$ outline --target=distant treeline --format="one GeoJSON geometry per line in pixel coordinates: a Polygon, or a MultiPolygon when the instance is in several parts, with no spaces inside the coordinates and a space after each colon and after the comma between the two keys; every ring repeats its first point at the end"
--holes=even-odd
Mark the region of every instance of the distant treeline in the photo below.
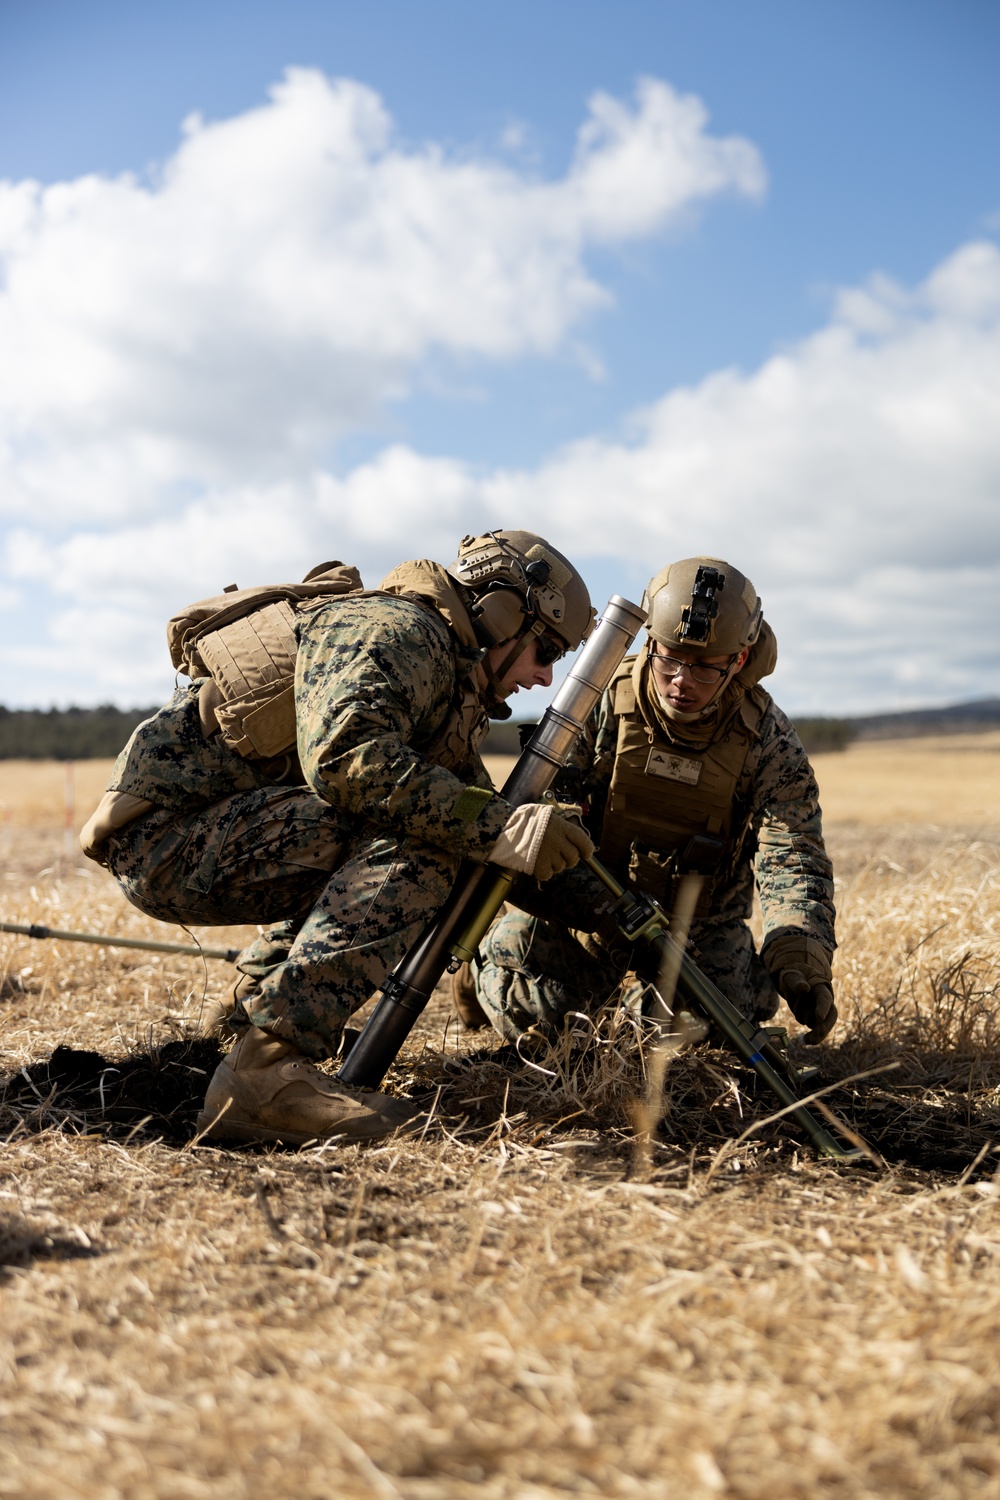
{"type": "Polygon", "coordinates": [[[65,710],[8,710],[0,705],[0,759],[44,759],[75,760],[115,757],[126,743],[135,726],[156,710],[150,708],[122,710],[110,705],[87,709],[71,707],[65,710]]]}
{"type": "Polygon", "coordinates": [[[858,735],[858,728],[855,722],[848,719],[817,717],[809,717],[794,721],[794,727],[806,750],[809,754],[844,750],[858,735]]]}
{"type": "MultiPolygon", "coordinates": [[[[136,725],[156,711],[152,708],[124,710],[108,705],[88,709],[10,710],[0,706],[0,759],[49,759],[76,760],[113,757],[124,746],[136,725]]],[[[815,753],[843,750],[855,739],[903,738],[931,734],[966,733],[1000,728],[1000,699],[987,699],[943,708],[903,711],[859,718],[802,717],[793,723],[808,752],[815,753]]],[[[485,747],[488,754],[519,754],[521,722],[515,721],[493,723],[485,747]]]]}
{"type": "Polygon", "coordinates": [[[935,708],[905,710],[857,718],[858,737],[865,740],[990,732],[1000,729],[1000,698],[984,698],[978,700],[935,708]]]}

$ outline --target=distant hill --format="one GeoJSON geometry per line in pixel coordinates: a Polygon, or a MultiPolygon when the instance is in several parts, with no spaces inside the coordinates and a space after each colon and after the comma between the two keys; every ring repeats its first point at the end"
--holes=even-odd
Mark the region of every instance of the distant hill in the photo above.
{"type": "Polygon", "coordinates": [[[853,718],[850,722],[856,727],[857,738],[865,740],[981,732],[1000,728],[1000,698],[989,698],[937,708],[917,709],[853,718]]]}

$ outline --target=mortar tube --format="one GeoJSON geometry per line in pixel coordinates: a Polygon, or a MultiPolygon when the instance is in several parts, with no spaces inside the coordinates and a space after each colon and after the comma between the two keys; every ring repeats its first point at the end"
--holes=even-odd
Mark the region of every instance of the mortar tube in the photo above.
{"type": "MultiPolygon", "coordinates": [[[[378,1088],[446,968],[467,958],[470,933],[479,941],[502,906],[510,883],[509,873],[496,866],[463,862],[449,897],[386,981],[381,997],[336,1077],[350,1087],[378,1088]]],[[[643,608],[617,595],[611,597],[594,631],[505,782],[500,794],[513,806],[540,800],[570,755],[591,714],[647,617],[643,608]]]]}

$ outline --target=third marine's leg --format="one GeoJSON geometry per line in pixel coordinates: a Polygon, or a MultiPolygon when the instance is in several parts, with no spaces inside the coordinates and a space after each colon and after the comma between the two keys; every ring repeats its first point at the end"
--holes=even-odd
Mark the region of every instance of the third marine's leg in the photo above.
{"type": "MultiPolygon", "coordinates": [[[[509,910],[491,929],[473,966],[477,999],[497,1032],[510,1041],[534,1026],[558,1030],[565,1016],[576,1010],[592,1014],[612,997],[634,962],[649,979],[643,952],[622,947],[613,952],[593,938],[581,939],[565,927],[518,910],[509,910]]],[[[760,1023],[774,1016],[779,1000],[774,984],[756,952],[748,926],[735,922],[718,925],[700,924],[695,931],[693,957],[700,968],[740,1011],[760,1023]]]]}
{"type": "Polygon", "coordinates": [[[568,929],[512,908],[494,924],[481,947],[479,957],[473,965],[477,997],[497,1033],[511,1042],[534,1026],[551,1032],[560,1029],[564,1018],[572,1012],[594,1013],[613,995],[624,973],[621,965],[596,946],[584,946],[568,929]]]}

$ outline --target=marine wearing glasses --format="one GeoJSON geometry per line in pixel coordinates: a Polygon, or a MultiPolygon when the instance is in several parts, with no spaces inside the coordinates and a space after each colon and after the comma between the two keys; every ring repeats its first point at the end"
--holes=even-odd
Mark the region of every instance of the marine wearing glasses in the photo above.
{"type": "MultiPolygon", "coordinates": [[[[649,614],[646,645],[623,663],[603,703],[591,743],[581,748],[573,786],[563,782],[563,794],[583,805],[602,860],[622,880],[654,896],[670,911],[686,880],[698,883],[692,935],[700,966],[744,1013],[765,1021],[784,997],[814,1043],[830,1032],[837,1015],[831,983],[831,957],[835,946],[832,872],[823,845],[817,783],[793,727],[760,683],[776,666],[777,644],[751,580],[723,559],[696,557],[669,564],[651,580],[645,596],[649,614]],[[759,950],[749,923],[755,890],[760,899],[764,937],[759,950]]],[[[520,885],[513,899],[523,910],[509,909],[488,935],[461,995],[468,1011],[470,994],[501,1034],[511,1041],[535,1026],[558,1028],[564,1016],[599,1007],[627,977],[632,959],[601,915],[606,897],[588,869],[577,868],[532,891],[520,885]]]]}
{"type": "Polygon", "coordinates": [[[716,687],[731,669],[737,660],[737,656],[730,656],[720,663],[718,658],[712,660],[704,658],[682,659],[661,653],[655,641],[650,644],[649,654],[651,667],[656,675],[672,680],[686,670],[698,684],[716,687]]]}

